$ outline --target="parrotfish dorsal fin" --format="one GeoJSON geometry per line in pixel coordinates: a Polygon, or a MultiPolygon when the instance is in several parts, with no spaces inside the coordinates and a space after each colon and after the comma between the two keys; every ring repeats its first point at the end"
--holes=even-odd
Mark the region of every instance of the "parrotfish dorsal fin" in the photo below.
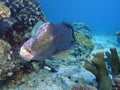
{"type": "Polygon", "coordinates": [[[34,36],[39,28],[44,22],[40,20],[40,21],[37,22],[33,28],[31,34],[31,36],[34,36]]]}

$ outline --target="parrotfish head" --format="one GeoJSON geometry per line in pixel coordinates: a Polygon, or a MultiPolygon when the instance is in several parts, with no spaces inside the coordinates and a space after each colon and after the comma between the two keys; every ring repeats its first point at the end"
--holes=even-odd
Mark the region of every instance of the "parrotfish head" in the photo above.
{"type": "Polygon", "coordinates": [[[25,59],[26,60],[31,60],[33,58],[39,53],[39,55],[43,53],[46,53],[44,52],[48,50],[47,49],[51,46],[54,39],[54,35],[52,35],[56,32],[54,31],[55,29],[55,25],[49,22],[45,22],[47,23],[42,24],[38,29],[36,33],[28,40],[24,43],[20,50],[20,53],[21,57],[25,59]]]}

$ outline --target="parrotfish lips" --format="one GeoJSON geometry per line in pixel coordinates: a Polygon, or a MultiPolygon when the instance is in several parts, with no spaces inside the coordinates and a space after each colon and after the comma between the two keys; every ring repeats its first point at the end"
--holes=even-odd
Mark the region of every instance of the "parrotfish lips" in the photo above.
{"type": "Polygon", "coordinates": [[[30,60],[35,56],[29,52],[23,45],[20,50],[20,53],[21,57],[25,59],[26,60],[30,60]]]}
{"type": "Polygon", "coordinates": [[[34,54],[35,53],[31,52],[32,50],[31,49],[33,42],[34,44],[35,38],[30,38],[29,40],[24,43],[20,50],[20,53],[21,57],[27,60],[31,60],[34,56],[34,54]]]}

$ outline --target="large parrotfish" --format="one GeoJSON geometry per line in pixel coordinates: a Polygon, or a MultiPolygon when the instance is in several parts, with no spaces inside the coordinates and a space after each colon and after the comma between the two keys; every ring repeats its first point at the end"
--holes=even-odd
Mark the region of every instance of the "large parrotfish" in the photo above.
{"type": "Polygon", "coordinates": [[[54,55],[54,54],[67,49],[71,46],[71,44],[73,37],[73,31],[70,25],[65,23],[55,24],[54,24],[50,22],[46,22],[39,26],[40,25],[35,26],[33,29],[37,30],[36,31],[29,40],[26,41],[23,45],[20,50],[20,53],[21,57],[25,59],[26,60],[36,60],[41,61],[53,55],[54,55]]]}

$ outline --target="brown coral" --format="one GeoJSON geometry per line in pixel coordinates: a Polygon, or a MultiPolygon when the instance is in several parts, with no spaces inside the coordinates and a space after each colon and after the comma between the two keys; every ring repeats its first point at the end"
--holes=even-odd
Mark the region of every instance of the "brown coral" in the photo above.
{"type": "Polygon", "coordinates": [[[117,77],[115,76],[119,75],[120,63],[118,54],[116,48],[112,47],[114,48],[110,48],[110,52],[107,51],[105,52],[108,58],[108,60],[112,69],[112,71],[113,77],[117,77]]]}
{"type": "Polygon", "coordinates": [[[0,3],[0,19],[10,17],[11,13],[10,9],[1,2],[0,3]]]}
{"type": "Polygon", "coordinates": [[[104,60],[104,52],[101,51],[95,54],[91,55],[91,63],[87,60],[84,61],[83,64],[84,67],[95,75],[99,85],[99,90],[111,90],[112,88],[112,84],[110,78],[107,74],[107,71],[104,60]]]}

